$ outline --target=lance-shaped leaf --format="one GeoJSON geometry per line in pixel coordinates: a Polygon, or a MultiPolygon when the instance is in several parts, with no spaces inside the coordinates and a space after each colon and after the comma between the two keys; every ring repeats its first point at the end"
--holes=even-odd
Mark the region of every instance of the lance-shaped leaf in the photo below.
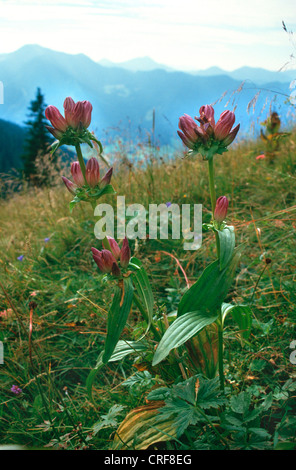
{"type": "Polygon", "coordinates": [[[106,339],[104,352],[102,357],[102,361],[105,365],[108,362],[113,352],[121,334],[125,326],[131,308],[133,297],[134,290],[132,282],[130,277],[128,277],[123,279],[122,287],[116,286],[112,304],[110,309],[108,313],[107,328],[107,335],[106,339]]]}
{"type": "Polygon", "coordinates": [[[206,326],[217,320],[219,314],[210,315],[200,311],[194,311],[192,312],[188,312],[176,319],[166,331],[159,344],[153,359],[152,365],[154,366],[167,357],[171,350],[180,346],[195,335],[206,326]]]}
{"type": "Polygon", "coordinates": [[[183,315],[188,312],[201,311],[213,314],[221,305],[229,290],[234,279],[237,266],[241,255],[241,249],[236,249],[234,254],[226,267],[222,270],[220,270],[220,261],[218,260],[211,263],[203,272],[197,281],[184,294],[179,304],[178,311],[178,317],[183,315]]]}
{"type": "Polygon", "coordinates": [[[217,230],[218,235],[219,239],[220,257],[219,256],[220,262],[220,269],[223,270],[227,265],[230,261],[233,255],[234,250],[235,246],[235,236],[234,227],[232,226],[226,226],[221,230],[217,230]]]}
{"type": "Polygon", "coordinates": [[[148,324],[147,331],[152,323],[153,314],[154,298],[148,276],[142,264],[138,259],[133,257],[130,261],[129,267],[133,269],[133,277],[132,275],[134,286],[141,302],[147,313],[148,320],[148,324]]]}

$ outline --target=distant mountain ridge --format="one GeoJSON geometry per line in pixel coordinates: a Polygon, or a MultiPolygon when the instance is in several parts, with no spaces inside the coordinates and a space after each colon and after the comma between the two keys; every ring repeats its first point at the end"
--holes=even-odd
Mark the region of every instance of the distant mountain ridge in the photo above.
{"type": "Polygon", "coordinates": [[[64,98],[71,95],[75,101],[86,99],[93,103],[93,114],[91,128],[104,143],[108,143],[118,132],[130,141],[139,136],[144,140],[152,130],[152,118],[154,109],[156,118],[155,137],[162,144],[180,144],[180,140],[177,136],[178,118],[185,113],[196,116],[201,105],[215,103],[216,116],[226,109],[236,109],[236,121],[241,123],[240,136],[248,135],[251,123],[256,122],[257,128],[269,111],[268,100],[273,97],[274,91],[278,92],[276,106],[285,124],[286,107],[284,103],[289,93],[290,77],[285,75],[285,81],[276,80],[277,72],[263,71],[270,80],[261,84],[256,69],[247,68],[258,80],[241,88],[243,71],[236,77],[237,71],[232,72],[233,76],[219,69],[189,73],[179,71],[167,70],[150,60],[134,61],[129,64],[130,69],[96,63],[84,54],[70,54],[59,52],[36,45],[27,45],[12,53],[0,55],[0,79],[4,85],[4,104],[0,105],[0,118],[21,125],[26,121],[29,103],[35,96],[36,90],[39,86],[48,104],[53,104],[62,110],[64,98]],[[255,114],[247,112],[247,107],[257,94],[255,114]],[[136,70],[137,66],[153,67],[151,70],[136,70]]]}
{"type": "Polygon", "coordinates": [[[122,68],[127,70],[136,72],[141,71],[150,71],[158,69],[168,71],[177,71],[170,67],[156,62],[149,57],[141,57],[117,63],[111,61],[107,59],[103,59],[97,62],[101,65],[107,67],[111,67],[122,68]]]}
{"type": "Polygon", "coordinates": [[[177,70],[173,68],[156,62],[148,57],[142,57],[118,63],[113,62],[107,59],[103,59],[98,62],[101,66],[108,67],[123,68],[132,71],[148,71],[160,69],[170,72],[184,71],[182,72],[200,76],[218,76],[225,75],[237,80],[251,80],[258,84],[273,82],[277,82],[286,83],[296,79],[296,70],[284,70],[272,71],[261,68],[256,68],[245,66],[246,67],[241,67],[232,71],[227,71],[215,66],[213,66],[203,70],[190,70],[192,71],[177,70]]]}

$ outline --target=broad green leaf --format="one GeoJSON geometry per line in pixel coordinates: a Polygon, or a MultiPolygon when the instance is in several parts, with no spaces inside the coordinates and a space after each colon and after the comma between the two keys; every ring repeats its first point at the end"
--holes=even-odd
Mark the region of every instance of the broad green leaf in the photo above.
{"type": "Polygon", "coordinates": [[[219,260],[212,262],[203,272],[197,281],[185,292],[179,304],[178,311],[178,317],[188,313],[186,312],[203,311],[212,314],[220,307],[234,279],[237,266],[241,255],[241,251],[237,249],[227,266],[222,270],[220,270],[220,264],[219,260]]]}
{"type": "Polygon", "coordinates": [[[144,342],[140,341],[128,341],[120,340],[117,344],[112,355],[109,360],[109,362],[113,362],[122,360],[124,357],[130,354],[143,352],[148,350],[148,344],[144,342]]]}
{"type": "Polygon", "coordinates": [[[230,405],[233,412],[244,415],[249,411],[249,408],[251,404],[251,394],[247,391],[243,391],[236,395],[231,396],[230,401],[230,405]]]}
{"type": "Polygon", "coordinates": [[[249,336],[251,331],[252,319],[252,311],[250,306],[244,305],[235,305],[227,303],[223,303],[221,308],[222,318],[223,324],[226,317],[230,311],[234,320],[239,326],[241,336],[246,340],[249,336]]]}
{"type": "Polygon", "coordinates": [[[112,450],[121,450],[125,449],[144,450],[156,443],[164,441],[170,441],[175,439],[177,432],[176,427],[173,422],[173,419],[169,420],[165,418],[161,421],[159,417],[159,411],[163,405],[161,402],[152,402],[152,403],[133,409],[126,417],[120,425],[115,435],[112,450]]]}
{"type": "Polygon", "coordinates": [[[171,350],[180,346],[200,331],[201,329],[217,320],[218,315],[211,315],[198,311],[191,312],[188,312],[176,319],[166,331],[159,344],[153,359],[152,365],[154,366],[163,360],[168,355],[171,350]]]}
{"type": "Polygon", "coordinates": [[[116,287],[111,307],[108,313],[107,328],[107,335],[105,343],[105,347],[104,352],[102,357],[102,361],[105,365],[108,362],[112,354],[119,339],[121,333],[125,326],[131,308],[133,297],[134,290],[131,278],[129,277],[123,279],[123,288],[116,286],[116,287]]]}
{"type": "Polygon", "coordinates": [[[230,261],[233,255],[234,250],[235,246],[235,236],[234,227],[232,226],[226,226],[221,230],[217,230],[218,235],[219,239],[220,255],[220,269],[223,270],[227,265],[230,261]]]}

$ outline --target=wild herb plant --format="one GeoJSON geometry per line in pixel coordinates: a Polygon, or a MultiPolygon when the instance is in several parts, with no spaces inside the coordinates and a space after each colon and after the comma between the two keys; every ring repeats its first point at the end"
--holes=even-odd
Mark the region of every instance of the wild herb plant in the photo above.
{"type": "MultiPolygon", "coordinates": [[[[195,283],[189,287],[182,297],[178,305],[177,317],[170,325],[160,318],[156,319],[154,311],[154,299],[148,275],[141,261],[131,255],[128,239],[125,236],[121,248],[113,237],[104,237],[102,251],[92,247],[93,258],[101,273],[105,275],[106,281],[114,283],[114,293],[108,316],[105,346],[87,380],[87,387],[90,397],[93,382],[97,373],[109,362],[119,361],[128,355],[135,354],[151,362],[150,367],[165,380],[169,380],[170,375],[165,372],[162,364],[165,360],[170,365],[175,381],[181,371],[186,391],[187,385],[201,383],[202,387],[196,385],[195,395],[200,398],[202,393],[209,398],[210,391],[213,387],[212,401],[197,407],[195,401],[191,418],[180,426],[179,419],[173,421],[179,430],[175,436],[179,437],[189,424],[211,419],[201,410],[212,407],[217,408],[225,401],[223,397],[225,386],[223,348],[223,333],[226,317],[230,313],[239,326],[243,336],[247,338],[250,332],[251,320],[251,310],[248,305],[228,304],[224,302],[235,276],[242,249],[235,246],[235,228],[226,223],[228,204],[228,199],[224,196],[216,197],[214,162],[226,151],[237,135],[240,125],[233,128],[235,117],[232,111],[224,111],[216,123],[212,106],[207,105],[200,108],[199,116],[194,119],[187,115],[180,117],[178,134],[189,150],[187,158],[195,158],[201,155],[208,165],[208,178],[211,201],[212,218],[211,222],[203,225],[205,231],[213,232],[216,240],[216,258],[203,272],[195,283]],[[146,324],[139,338],[128,341],[120,339],[133,304],[137,307],[146,324]],[[193,377],[201,370],[213,382],[193,377]],[[221,399],[218,399],[216,377],[217,361],[221,399]],[[195,356],[202,356],[203,367],[198,367],[195,356]],[[180,357],[177,350],[185,345],[187,352],[180,357]]],[[[75,196],[69,208],[82,201],[90,203],[94,209],[98,199],[105,194],[115,192],[110,184],[112,169],[100,180],[100,170],[98,161],[92,157],[85,166],[79,143],[87,143],[92,147],[92,140],[98,144],[102,153],[102,144],[87,130],[90,124],[92,107],[88,101],[75,103],[70,97],[64,101],[65,117],[52,105],[47,108],[46,115],[54,127],[48,128],[57,139],[53,146],[53,152],[62,144],[74,145],[78,156],[78,161],[71,164],[73,182],[63,177],[66,187],[75,196]]],[[[170,407],[166,402],[159,415],[167,422],[170,407]]],[[[184,407],[185,416],[189,410],[184,407]]],[[[175,407],[171,405],[173,416],[175,407]]],[[[176,387],[181,390],[182,384],[176,387]]]]}

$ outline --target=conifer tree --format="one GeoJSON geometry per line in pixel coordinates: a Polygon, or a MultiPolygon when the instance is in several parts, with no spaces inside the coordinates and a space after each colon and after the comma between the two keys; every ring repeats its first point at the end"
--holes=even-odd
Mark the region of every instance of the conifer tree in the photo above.
{"type": "Polygon", "coordinates": [[[45,103],[44,96],[41,92],[40,88],[37,88],[36,96],[34,100],[31,101],[29,108],[29,114],[28,119],[25,123],[27,130],[27,137],[25,141],[22,158],[24,166],[23,170],[25,178],[36,184],[43,184],[46,180],[46,175],[38,175],[36,164],[37,160],[44,157],[49,154],[49,147],[52,142],[50,135],[45,126],[47,123],[44,112],[47,105],[45,103]]]}

